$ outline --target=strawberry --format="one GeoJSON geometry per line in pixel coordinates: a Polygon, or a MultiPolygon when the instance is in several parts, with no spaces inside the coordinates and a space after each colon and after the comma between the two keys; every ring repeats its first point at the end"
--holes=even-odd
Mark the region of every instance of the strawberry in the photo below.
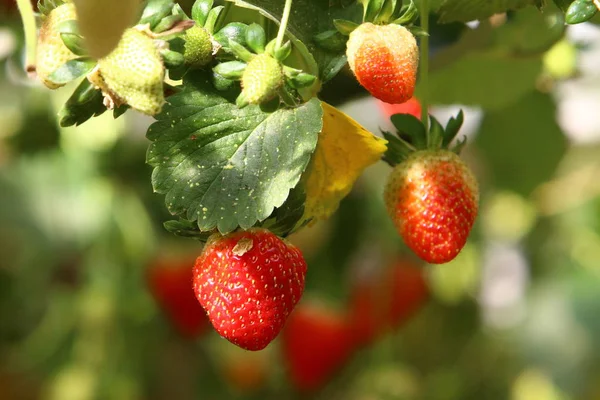
{"type": "Polygon", "coordinates": [[[355,348],[350,324],[345,314],[314,304],[303,303],[299,306],[290,317],[282,334],[282,351],[288,366],[287,371],[292,382],[300,391],[311,391],[317,389],[323,385],[347,362],[355,348]]]}
{"type": "Polygon", "coordinates": [[[370,276],[369,279],[356,282],[352,288],[351,293],[349,309],[352,331],[357,345],[369,345],[390,330],[399,326],[408,320],[427,300],[429,296],[429,291],[423,269],[408,259],[399,259],[394,266],[383,273],[370,276]]]}
{"type": "Polygon", "coordinates": [[[388,212],[405,243],[421,258],[427,262],[437,264],[449,262],[458,254],[465,244],[478,212],[478,202],[479,194],[477,182],[471,171],[454,152],[442,149],[436,150],[421,150],[412,153],[396,166],[388,179],[385,190],[385,201],[388,212]]]}
{"type": "Polygon", "coordinates": [[[248,64],[244,70],[241,80],[243,91],[246,101],[251,104],[260,104],[273,98],[277,95],[278,91],[284,84],[284,77],[283,68],[279,61],[267,53],[262,53],[254,57],[248,64]]]}
{"type": "Polygon", "coordinates": [[[77,57],[77,56],[66,47],[58,31],[59,25],[65,21],[76,19],[75,6],[71,3],[65,3],[53,9],[44,17],[39,32],[36,59],[36,71],[37,75],[43,84],[51,89],[56,89],[64,85],[54,83],[49,79],[51,74],[65,63],[77,57]]]}
{"type": "Polygon", "coordinates": [[[421,118],[422,107],[420,103],[415,97],[411,97],[408,101],[400,104],[392,104],[384,102],[379,100],[377,101],[380,108],[385,117],[388,119],[393,115],[398,114],[408,114],[412,115],[417,118],[421,118]]]}
{"type": "Polygon", "coordinates": [[[213,58],[213,44],[210,33],[204,28],[199,26],[195,26],[186,31],[183,37],[185,40],[183,56],[184,54],[185,63],[197,67],[201,67],[211,62],[213,58]]]}
{"type": "Polygon", "coordinates": [[[164,103],[163,81],[165,72],[161,57],[152,37],[152,33],[140,27],[126,29],[116,48],[105,57],[99,60],[97,69],[88,75],[88,79],[96,86],[102,90],[109,108],[113,108],[126,103],[133,108],[145,114],[152,115],[159,113],[164,103]]]}
{"type": "Polygon", "coordinates": [[[196,299],[191,285],[193,276],[193,260],[189,262],[185,259],[176,261],[164,260],[157,261],[149,270],[147,277],[150,290],[155,300],[161,307],[176,329],[184,336],[190,338],[197,337],[205,333],[210,325],[206,314],[196,299]]]}
{"type": "Polygon", "coordinates": [[[412,33],[404,27],[396,24],[382,25],[375,25],[367,21],[351,32],[348,40],[346,53],[349,65],[359,83],[375,97],[387,103],[395,104],[404,103],[412,97],[415,87],[419,56],[416,40],[412,33]]]}
{"type": "Polygon", "coordinates": [[[216,234],[210,237],[194,268],[194,288],[197,298],[206,311],[213,325],[219,334],[238,346],[248,350],[262,350],[279,334],[287,318],[301,297],[304,289],[307,266],[299,249],[265,229],[255,228],[247,231],[239,231],[223,236],[216,234]]]}

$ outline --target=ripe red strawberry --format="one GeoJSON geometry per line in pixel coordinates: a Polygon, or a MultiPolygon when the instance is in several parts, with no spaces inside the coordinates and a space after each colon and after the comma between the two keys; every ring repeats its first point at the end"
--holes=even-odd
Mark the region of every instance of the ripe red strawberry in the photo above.
{"type": "Polygon", "coordinates": [[[235,232],[225,236],[214,234],[208,241],[201,256],[197,259],[194,270],[194,288],[197,298],[206,311],[215,329],[224,337],[233,343],[247,350],[262,350],[279,334],[287,318],[301,297],[304,289],[306,270],[306,264],[300,250],[265,229],[255,228],[248,231],[235,232]]]}
{"type": "Polygon", "coordinates": [[[447,150],[422,150],[413,153],[395,167],[388,180],[385,190],[385,201],[388,212],[405,243],[422,259],[430,263],[440,264],[448,262],[455,258],[464,246],[478,212],[478,202],[479,194],[477,182],[471,171],[455,153],[447,150]]]}
{"type": "Polygon", "coordinates": [[[346,315],[317,305],[304,303],[298,306],[290,317],[282,334],[282,352],[288,366],[287,371],[292,382],[299,390],[310,391],[317,389],[326,383],[348,360],[355,348],[350,324],[346,315]]]}
{"type": "Polygon", "coordinates": [[[400,104],[392,104],[388,103],[378,100],[378,104],[380,108],[386,119],[389,119],[392,115],[397,114],[409,114],[414,116],[420,119],[421,117],[422,108],[420,103],[415,97],[411,97],[408,101],[400,104]]]}
{"type": "Polygon", "coordinates": [[[183,336],[191,338],[197,337],[207,331],[210,325],[205,312],[197,301],[191,284],[193,276],[193,260],[178,260],[174,261],[165,259],[155,263],[148,271],[148,284],[151,292],[156,301],[160,305],[175,327],[183,336]]]}
{"type": "Polygon", "coordinates": [[[419,56],[416,40],[412,33],[401,25],[394,24],[384,25],[376,25],[367,22],[362,24],[351,33],[348,40],[346,53],[349,65],[359,83],[375,97],[385,102],[394,104],[403,103],[412,98],[415,87],[419,56]]]}
{"type": "Polygon", "coordinates": [[[357,345],[369,345],[390,330],[399,326],[408,320],[421,306],[425,304],[429,296],[429,291],[423,269],[408,259],[399,259],[394,266],[383,273],[374,275],[355,283],[351,293],[350,304],[350,318],[353,334],[357,345]]]}

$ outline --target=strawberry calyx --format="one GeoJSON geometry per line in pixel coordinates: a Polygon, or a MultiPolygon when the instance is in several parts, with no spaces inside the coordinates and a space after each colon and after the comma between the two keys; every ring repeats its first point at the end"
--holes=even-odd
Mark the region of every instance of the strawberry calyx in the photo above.
{"type": "Polygon", "coordinates": [[[464,115],[462,109],[455,117],[450,118],[445,127],[434,117],[429,115],[430,126],[428,132],[423,122],[411,114],[395,114],[391,116],[391,121],[396,129],[395,134],[387,131],[382,131],[383,136],[388,142],[388,149],[381,159],[393,167],[400,163],[413,153],[422,150],[433,150],[446,149],[459,154],[466,143],[466,137],[455,141],[455,139],[464,121],[464,115]]]}
{"type": "MultiPolygon", "coordinates": [[[[404,4],[403,0],[362,0],[363,8],[363,12],[362,23],[372,23],[376,25],[384,25],[395,24],[403,26],[407,29],[415,36],[422,36],[428,34],[423,30],[414,24],[419,15],[418,10],[413,0],[409,0],[408,4],[404,4]]],[[[362,24],[353,21],[342,19],[333,19],[335,29],[322,32],[313,37],[314,42],[320,47],[329,51],[338,51],[343,49],[349,35],[362,24]]]]}
{"type": "Polygon", "coordinates": [[[267,42],[266,34],[263,27],[254,23],[245,27],[233,26],[226,32],[217,34],[225,43],[223,49],[235,58],[232,60],[219,63],[212,69],[215,75],[231,81],[240,81],[242,90],[236,101],[237,106],[242,108],[250,104],[264,104],[271,101],[279,103],[281,101],[288,106],[293,107],[303,102],[298,89],[309,87],[316,82],[316,76],[282,64],[292,53],[292,46],[290,41],[285,42],[281,46],[277,46],[277,38],[267,42]]]}

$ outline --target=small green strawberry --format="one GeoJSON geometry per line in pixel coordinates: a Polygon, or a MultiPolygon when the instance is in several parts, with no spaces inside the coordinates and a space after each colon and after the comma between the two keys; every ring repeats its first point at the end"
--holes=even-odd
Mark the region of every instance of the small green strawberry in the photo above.
{"type": "Polygon", "coordinates": [[[239,231],[223,236],[217,233],[210,237],[202,253],[195,263],[193,283],[197,299],[206,311],[214,327],[220,335],[238,346],[248,350],[260,350],[266,347],[280,332],[290,314],[301,297],[304,290],[306,270],[306,264],[300,250],[265,229],[255,228],[247,231],[239,231]]]}
{"type": "Polygon", "coordinates": [[[402,162],[396,166],[388,179],[385,191],[385,201],[388,212],[405,243],[421,258],[430,263],[438,264],[448,262],[455,258],[465,244],[478,212],[478,202],[479,194],[477,182],[471,171],[455,153],[448,150],[424,150],[412,153],[402,162]]]}
{"type": "Polygon", "coordinates": [[[163,83],[165,70],[160,54],[150,32],[142,26],[126,29],[116,48],[107,56],[99,60],[97,68],[87,77],[90,81],[102,90],[109,108],[117,107],[122,104],[126,104],[143,113],[153,115],[159,113],[164,103],[163,83]]]}
{"type": "Polygon", "coordinates": [[[76,19],[75,6],[71,3],[65,3],[51,10],[44,18],[39,31],[36,60],[36,69],[37,75],[43,84],[51,89],[55,89],[64,85],[55,83],[49,79],[50,75],[65,63],[77,57],[77,56],[66,47],[59,33],[58,29],[60,24],[66,21],[76,19]]]}
{"type": "MultiPolygon", "coordinates": [[[[224,52],[232,54],[237,60],[219,63],[213,69],[214,73],[227,79],[241,81],[242,90],[236,101],[238,107],[244,107],[249,104],[262,104],[280,96],[285,103],[291,106],[297,105],[301,100],[299,89],[309,87],[315,83],[317,77],[297,69],[284,65],[283,61],[290,55],[292,50],[290,41],[278,47],[276,38],[266,44],[266,34],[263,28],[257,24],[251,24],[245,29],[243,38],[244,46],[236,41],[233,35],[227,36],[220,31],[216,35],[223,43],[224,52]]],[[[235,28],[232,32],[239,36],[241,30],[235,28]]]]}
{"type": "Polygon", "coordinates": [[[186,31],[183,37],[185,41],[184,48],[184,57],[185,63],[195,67],[201,67],[206,65],[212,61],[213,57],[213,44],[210,33],[205,28],[197,26],[195,26],[186,31]]]}
{"type": "Polygon", "coordinates": [[[260,104],[272,99],[276,96],[279,90],[284,85],[284,75],[282,65],[274,58],[270,54],[263,53],[253,58],[247,65],[243,73],[241,81],[242,88],[242,92],[249,104],[260,104]]]}

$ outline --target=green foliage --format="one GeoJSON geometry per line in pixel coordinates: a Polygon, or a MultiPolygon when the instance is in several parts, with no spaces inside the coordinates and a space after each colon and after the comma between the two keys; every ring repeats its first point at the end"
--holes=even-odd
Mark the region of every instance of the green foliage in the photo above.
{"type": "Polygon", "coordinates": [[[107,110],[103,103],[103,97],[101,91],[95,88],[87,79],[83,79],[73,93],[62,107],[58,114],[59,126],[66,127],[74,125],[79,125],[88,120],[89,118],[100,115],[107,110]]]}
{"type": "Polygon", "coordinates": [[[440,17],[440,21],[446,23],[456,21],[466,22],[476,20],[482,20],[495,14],[523,8],[527,6],[534,5],[541,9],[546,0],[471,0],[467,1],[463,0],[446,0],[441,5],[438,10],[440,17]]]}
{"type": "Polygon", "coordinates": [[[155,167],[152,179],[155,191],[166,194],[166,206],[172,214],[182,215],[189,220],[196,220],[201,231],[209,231],[217,228],[223,233],[231,232],[239,226],[246,229],[267,218],[275,207],[281,206],[288,196],[290,189],[296,186],[314,151],[321,126],[322,111],[319,100],[314,99],[296,109],[280,109],[272,113],[261,111],[259,106],[249,106],[241,110],[212,86],[208,73],[197,72],[186,75],[183,91],[170,97],[169,103],[157,117],[158,121],[149,128],[147,136],[152,142],[148,154],[148,163],[155,167]]]}
{"type": "MultiPolygon", "coordinates": [[[[288,32],[293,43],[308,59],[314,57],[319,71],[319,78],[324,82],[334,77],[345,64],[345,57],[343,49],[333,52],[320,47],[313,40],[314,36],[334,28],[332,19],[345,19],[360,22],[362,10],[357,3],[344,6],[338,2],[314,0],[294,0],[293,8],[288,25],[288,32]]],[[[245,7],[257,7],[262,14],[271,19],[277,21],[281,18],[284,2],[280,0],[231,0],[237,5],[245,7]]],[[[316,73],[309,70],[308,73],[316,73]]]]}
{"type": "Polygon", "coordinates": [[[551,97],[537,92],[530,92],[514,104],[505,108],[486,113],[475,142],[483,158],[488,166],[494,185],[500,188],[508,189],[527,196],[540,184],[552,178],[560,160],[566,151],[566,140],[555,120],[555,107],[551,97]]]}

